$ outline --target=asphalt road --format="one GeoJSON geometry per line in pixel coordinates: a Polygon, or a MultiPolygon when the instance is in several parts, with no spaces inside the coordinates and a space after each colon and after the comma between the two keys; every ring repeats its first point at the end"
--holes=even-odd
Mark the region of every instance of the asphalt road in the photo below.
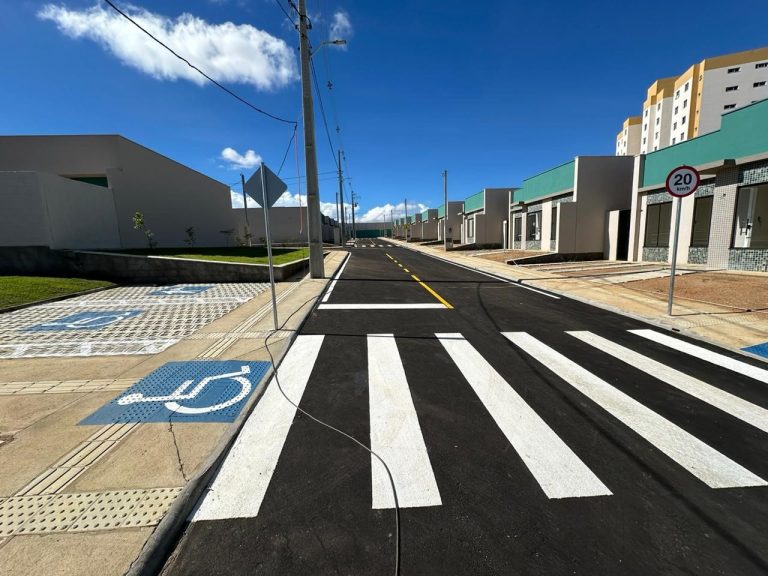
{"type": "MultiPolygon", "coordinates": [[[[354,250],[326,300],[316,308],[280,367],[282,389],[304,410],[372,447],[388,466],[399,495],[401,575],[490,574],[614,574],[761,575],[768,573],[768,375],[766,365],[585,304],[476,273],[383,241],[354,250]]],[[[271,382],[166,568],[165,574],[393,574],[397,536],[394,502],[385,468],[363,448],[293,409],[271,382]]]]}

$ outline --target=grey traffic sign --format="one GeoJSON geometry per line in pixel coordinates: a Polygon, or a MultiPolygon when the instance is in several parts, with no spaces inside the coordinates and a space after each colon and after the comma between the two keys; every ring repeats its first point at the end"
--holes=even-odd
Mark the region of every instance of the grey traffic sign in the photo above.
{"type": "Polygon", "coordinates": [[[272,207],[287,189],[287,185],[263,163],[260,168],[245,182],[245,192],[260,204],[264,202],[264,197],[261,170],[265,170],[266,194],[266,200],[268,207],[272,207]]]}

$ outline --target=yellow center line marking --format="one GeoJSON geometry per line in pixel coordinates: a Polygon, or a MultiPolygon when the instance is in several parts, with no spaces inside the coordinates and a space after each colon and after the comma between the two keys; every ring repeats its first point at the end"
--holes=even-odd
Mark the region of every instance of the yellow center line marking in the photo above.
{"type": "Polygon", "coordinates": [[[454,309],[454,307],[449,303],[430,287],[416,276],[412,274],[411,277],[421,285],[425,289],[431,294],[441,303],[448,309],[454,309]]]}
{"type": "Polygon", "coordinates": [[[404,272],[409,273],[411,272],[406,268],[404,268],[404,272]]]}
{"type": "Polygon", "coordinates": [[[402,268],[404,266],[402,264],[398,263],[398,266],[402,268]]]}

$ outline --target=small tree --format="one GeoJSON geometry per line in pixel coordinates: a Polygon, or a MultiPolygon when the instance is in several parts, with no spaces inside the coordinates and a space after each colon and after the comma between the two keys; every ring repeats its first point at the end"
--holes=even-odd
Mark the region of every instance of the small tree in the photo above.
{"type": "Polygon", "coordinates": [[[133,216],[133,228],[136,230],[140,230],[145,236],[147,240],[149,248],[152,249],[157,246],[157,242],[154,239],[154,234],[151,230],[147,228],[145,222],[143,213],[137,211],[133,216]]]}
{"type": "Polygon", "coordinates": [[[194,246],[196,241],[195,230],[193,226],[191,226],[185,229],[186,238],[185,238],[184,242],[190,247],[194,246]]]}

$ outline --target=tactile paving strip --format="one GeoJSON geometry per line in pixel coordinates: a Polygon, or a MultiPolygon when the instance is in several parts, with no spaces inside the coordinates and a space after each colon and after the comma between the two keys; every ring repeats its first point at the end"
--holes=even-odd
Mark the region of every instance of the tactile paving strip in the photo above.
{"type": "Polygon", "coordinates": [[[156,525],[166,513],[183,488],[173,487],[169,488],[143,489],[101,492],[70,493],[42,496],[16,496],[0,499],[0,537],[48,533],[93,531],[156,525]]]}
{"type": "Polygon", "coordinates": [[[118,288],[49,304],[36,306],[4,314],[0,326],[0,358],[113,355],[157,353],[192,334],[205,325],[229,312],[268,288],[266,283],[219,284],[197,295],[174,296],[149,295],[158,288],[154,286],[118,288]],[[128,306],[132,310],[141,310],[140,314],[120,320],[98,329],[43,331],[27,331],[30,327],[49,323],[70,315],[90,310],[107,311],[113,309],[124,309],[128,306]]]}
{"type": "Polygon", "coordinates": [[[118,391],[123,390],[136,383],[137,379],[102,379],[97,380],[51,381],[40,381],[36,382],[26,381],[0,383],[0,395],[56,394],[73,393],[86,393],[98,391],[118,391]]]}

